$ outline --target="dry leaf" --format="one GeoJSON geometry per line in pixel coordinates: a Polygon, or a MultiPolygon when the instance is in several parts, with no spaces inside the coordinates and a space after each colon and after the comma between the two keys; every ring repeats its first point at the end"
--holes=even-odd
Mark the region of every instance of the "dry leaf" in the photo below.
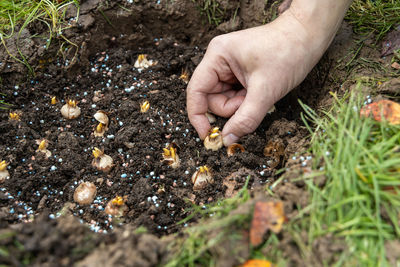
{"type": "Polygon", "coordinates": [[[256,259],[252,259],[247,261],[241,266],[243,267],[272,267],[273,265],[267,260],[256,259]]]}
{"type": "Polygon", "coordinates": [[[263,237],[267,230],[271,230],[275,233],[279,233],[281,231],[283,222],[285,221],[283,202],[271,202],[257,202],[254,207],[253,218],[250,231],[250,241],[253,246],[259,246],[263,241],[263,237]]]}
{"type": "Polygon", "coordinates": [[[382,100],[375,102],[365,106],[361,109],[360,114],[361,117],[368,117],[372,114],[373,118],[377,121],[381,121],[383,116],[385,120],[394,125],[400,124],[400,104],[397,103],[390,100],[382,100]]]}

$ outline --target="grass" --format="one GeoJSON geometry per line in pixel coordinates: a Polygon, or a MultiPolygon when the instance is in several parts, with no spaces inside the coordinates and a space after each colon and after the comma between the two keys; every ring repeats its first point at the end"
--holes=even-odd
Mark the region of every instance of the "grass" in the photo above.
{"type": "Polygon", "coordinates": [[[388,31],[389,31],[399,24],[400,12],[400,1],[396,0],[374,0],[376,1],[368,0],[354,0],[347,14],[346,18],[353,27],[354,32],[362,35],[375,34],[376,38],[376,42],[380,41],[388,31]]]}
{"type": "Polygon", "coordinates": [[[4,0],[0,2],[0,40],[6,51],[13,59],[23,64],[28,68],[30,73],[34,74],[33,68],[29,65],[28,60],[18,47],[21,33],[30,24],[34,22],[39,22],[47,27],[47,33],[43,36],[31,36],[46,39],[46,48],[48,48],[54,38],[58,38],[62,40],[60,47],[60,51],[62,54],[62,48],[68,45],[75,47],[77,52],[78,46],[72,42],[63,35],[63,31],[71,27],[71,25],[65,19],[65,14],[68,6],[75,5],[78,9],[76,16],[78,19],[79,9],[79,2],[76,0],[66,0],[62,1],[42,0],[31,1],[23,0],[17,1],[11,0],[4,0]],[[12,38],[16,33],[17,43],[18,55],[11,53],[6,44],[6,40],[12,38]],[[18,32],[15,31],[18,25],[18,32]]]}
{"type": "Polygon", "coordinates": [[[383,122],[377,122],[367,118],[360,118],[359,112],[363,102],[362,96],[355,91],[340,99],[333,93],[336,101],[332,108],[324,112],[324,117],[319,116],[304,104],[306,123],[312,135],[311,151],[318,160],[314,167],[324,166],[324,173],[327,179],[326,184],[323,188],[316,187],[311,180],[305,180],[311,193],[310,216],[303,221],[304,228],[308,230],[310,242],[317,237],[332,233],[345,239],[351,254],[346,262],[351,264],[357,262],[362,266],[378,266],[387,265],[384,245],[386,240],[396,239],[400,238],[400,229],[398,223],[398,215],[400,211],[400,159],[398,155],[400,148],[400,127],[383,122]]]}
{"type": "MultiPolygon", "coordinates": [[[[208,22],[211,25],[217,26],[223,22],[225,15],[226,17],[225,10],[221,9],[220,4],[215,0],[191,0],[195,3],[196,3],[199,8],[201,12],[207,16],[208,22]]],[[[233,17],[236,16],[237,8],[235,14],[233,14],[233,17]]]]}
{"type": "Polygon", "coordinates": [[[187,227],[184,232],[185,238],[179,238],[171,245],[172,249],[175,253],[166,265],[167,267],[184,266],[215,266],[215,256],[213,251],[217,250],[223,242],[234,242],[240,239],[240,230],[250,223],[251,213],[247,210],[244,214],[240,212],[233,213],[239,206],[250,199],[250,194],[248,190],[249,176],[245,184],[235,197],[218,201],[215,203],[202,207],[194,205],[190,215],[179,223],[185,223],[195,217],[200,216],[202,219],[194,226],[187,227]],[[211,217],[213,219],[206,219],[211,217]]]}

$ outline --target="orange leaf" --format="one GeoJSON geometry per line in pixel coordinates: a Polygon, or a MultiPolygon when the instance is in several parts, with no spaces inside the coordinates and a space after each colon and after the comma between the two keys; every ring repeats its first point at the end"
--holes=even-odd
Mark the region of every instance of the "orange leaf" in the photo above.
{"type": "Polygon", "coordinates": [[[372,114],[373,118],[377,121],[382,121],[383,118],[391,124],[395,125],[400,124],[400,104],[397,103],[390,100],[381,100],[370,104],[363,107],[360,112],[360,116],[364,117],[368,117],[372,114]]]}
{"type": "Polygon", "coordinates": [[[265,260],[256,259],[253,259],[249,260],[241,266],[244,267],[270,267],[274,266],[269,261],[265,260]]]}
{"type": "Polygon", "coordinates": [[[258,202],[255,204],[252,223],[250,231],[250,241],[253,246],[259,246],[263,241],[263,237],[267,230],[271,230],[275,233],[279,233],[281,231],[282,225],[285,220],[284,210],[282,202],[274,202],[258,202]]]}

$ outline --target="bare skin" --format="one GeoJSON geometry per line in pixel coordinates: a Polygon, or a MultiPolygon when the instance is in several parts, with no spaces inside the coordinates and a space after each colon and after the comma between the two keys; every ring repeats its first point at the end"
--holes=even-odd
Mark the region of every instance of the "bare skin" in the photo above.
{"type": "Polygon", "coordinates": [[[194,72],[188,85],[187,96],[187,108],[190,121],[197,131],[201,139],[205,138],[211,126],[205,114],[208,110],[219,116],[230,118],[225,125],[222,132],[224,144],[229,145],[238,141],[240,137],[252,132],[257,128],[271,107],[291,90],[303,81],[306,76],[319,60],[331,42],[352,0],[293,0],[290,7],[274,21],[266,25],[218,36],[211,41],[203,59],[194,72]],[[243,88],[238,90],[232,88],[238,84],[243,88]]]}

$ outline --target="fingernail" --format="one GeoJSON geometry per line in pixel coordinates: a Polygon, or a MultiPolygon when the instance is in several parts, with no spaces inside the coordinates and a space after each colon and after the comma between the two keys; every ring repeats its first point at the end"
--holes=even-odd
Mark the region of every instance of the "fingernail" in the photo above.
{"type": "Polygon", "coordinates": [[[232,144],[233,143],[237,142],[239,139],[236,135],[232,134],[229,134],[223,137],[223,142],[225,146],[228,146],[232,144]]]}

